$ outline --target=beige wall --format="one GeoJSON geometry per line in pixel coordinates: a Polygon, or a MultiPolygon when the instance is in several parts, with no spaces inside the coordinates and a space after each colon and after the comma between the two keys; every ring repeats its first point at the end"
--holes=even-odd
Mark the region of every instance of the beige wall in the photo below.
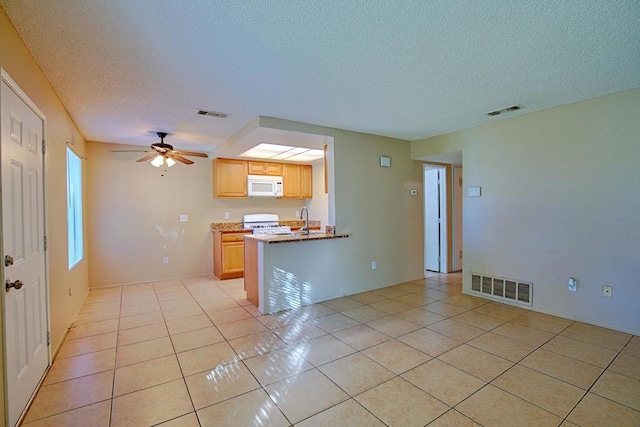
{"type": "Polygon", "coordinates": [[[329,224],[328,218],[329,216],[329,206],[328,195],[324,189],[324,161],[319,161],[312,164],[312,184],[313,198],[306,201],[306,205],[309,210],[310,217],[315,219],[321,221],[321,227],[324,232],[325,226],[329,224]]]}
{"type": "MultiPolygon", "coordinates": [[[[209,227],[212,222],[241,222],[245,213],[277,213],[282,220],[292,220],[305,203],[301,200],[259,199],[217,199],[213,198],[212,159],[194,158],[195,163],[189,166],[177,164],[165,172],[146,163],[135,162],[145,153],[112,153],[113,149],[142,149],[138,147],[93,142],[88,142],[88,184],[89,248],[93,258],[89,270],[90,287],[143,282],[170,278],[212,274],[212,234],[209,227]],[[190,220],[184,224],[179,221],[180,214],[187,214],[190,220]],[[169,256],[169,264],[163,266],[162,259],[169,256]],[[229,212],[230,220],[224,220],[224,212],[229,212]]],[[[310,219],[316,219],[311,211],[310,219]]]]}
{"type": "Polygon", "coordinates": [[[85,259],[69,273],[67,265],[66,186],[66,141],[75,141],[74,150],[82,157],[85,153],[85,142],[58,97],[18,35],[4,12],[0,9],[0,39],[2,43],[0,50],[0,65],[30,98],[46,116],[46,128],[45,135],[48,145],[46,159],[47,225],[47,233],[49,245],[47,253],[48,258],[51,343],[53,353],[58,348],[72,320],[83,301],[88,289],[88,253],[85,253],[85,259]],[[72,295],[69,297],[69,287],[72,295]]]}
{"type": "Polygon", "coordinates": [[[412,158],[418,159],[458,150],[463,150],[464,187],[482,186],[482,198],[464,198],[463,211],[464,289],[469,290],[469,271],[533,281],[533,309],[640,334],[640,199],[640,119],[640,89],[629,91],[500,121],[480,127],[412,143],[412,158]],[[578,292],[569,292],[566,287],[569,277],[578,278],[578,292]],[[601,297],[604,284],[613,285],[613,299],[601,297]]]}

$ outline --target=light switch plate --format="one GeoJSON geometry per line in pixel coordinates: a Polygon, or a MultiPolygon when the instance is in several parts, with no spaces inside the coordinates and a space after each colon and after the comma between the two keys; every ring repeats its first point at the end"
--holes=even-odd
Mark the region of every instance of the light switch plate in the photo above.
{"type": "Polygon", "coordinates": [[[186,214],[181,214],[180,217],[180,222],[188,222],[188,215],[186,214]]]}
{"type": "Polygon", "coordinates": [[[383,167],[390,167],[391,165],[391,158],[387,156],[381,156],[380,159],[380,166],[383,167]]]}

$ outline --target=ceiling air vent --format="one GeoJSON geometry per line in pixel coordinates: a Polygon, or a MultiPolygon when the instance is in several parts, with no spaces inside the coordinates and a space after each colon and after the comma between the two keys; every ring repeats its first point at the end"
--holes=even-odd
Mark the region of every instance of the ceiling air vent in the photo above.
{"type": "Polygon", "coordinates": [[[227,113],[213,111],[203,110],[198,110],[197,114],[206,116],[210,116],[223,119],[227,118],[231,116],[231,114],[227,113]]]}
{"type": "Polygon", "coordinates": [[[495,116],[508,112],[519,110],[525,107],[519,105],[515,105],[513,106],[512,106],[486,113],[486,115],[491,116],[495,116]]]}

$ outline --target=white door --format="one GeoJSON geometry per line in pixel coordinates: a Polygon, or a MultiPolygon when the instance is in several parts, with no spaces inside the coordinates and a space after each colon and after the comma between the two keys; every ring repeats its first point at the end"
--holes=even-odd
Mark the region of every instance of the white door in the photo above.
{"type": "Polygon", "coordinates": [[[440,266],[441,240],[440,227],[441,210],[440,201],[440,190],[439,177],[440,171],[436,169],[425,170],[425,249],[425,269],[431,271],[440,272],[440,266]]]}
{"type": "Polygon", "coordinates": [[[43,163],[44,157],[42,149],[43,133],[43,118],[31,109],[27,103],[32,104],[23,96],[18,96],[7,83],[3,74],[0,96],[2,200],[2,257],[5,284],[3,301],[8,420],[11,426],[16,424],[46,371],[50,361],[48,342],[48,312],[44,246],[44,196],[43,163]]]}

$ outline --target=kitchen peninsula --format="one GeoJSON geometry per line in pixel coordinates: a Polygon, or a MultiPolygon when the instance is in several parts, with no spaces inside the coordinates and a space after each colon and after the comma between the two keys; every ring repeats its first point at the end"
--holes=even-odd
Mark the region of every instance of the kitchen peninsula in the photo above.
{"type": "Polygon", "coordinates": [[[336,297],[335,283],[326,283],[332,275],[326,274],[326,270],[337,264],[331,259],[341,252],[335,250],[335,245],[340,245],[349,234],[326,234],[313,231],[309,234],[293,233],[286,235],[245,235],[244,253],[245,271],[244,277],[247,299],[256,306],[261,313],[268,314],[295,308],[336,297]]]}

